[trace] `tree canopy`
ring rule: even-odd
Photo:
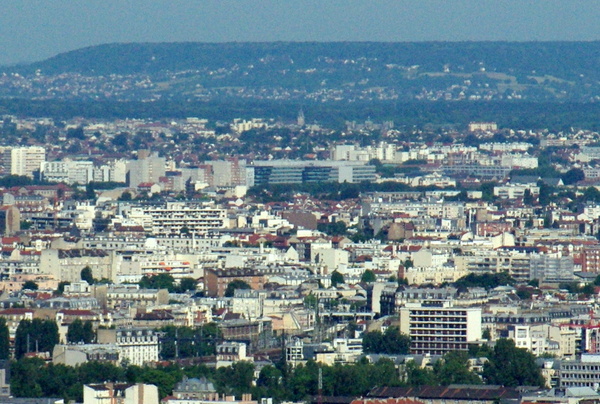
[[[368,353],[397,354],[408,354],[410,349],[410,337],[400,332],[398,327],[388,327],[383,334],[381,331],[371,331],[363,334],[363,352]]]
[[[58,327],[55,321],[51,320],[42,320],[37,318],[32,320],[22,320],[18,325],[15,336],[15,357],[20,359],[25,353],[32,352],[52,352],[54,347],[59,341]]]
[[[338,284],[342,284],[346,282],[345,281],[344,277],[341,273],[337,271],[333,271],[331,275],[331,284],[333,287],[337,287]]]
[[[361,282],[367,283],[374,282],[377,280],[375,273],[372,270],[368,269],[364,271],[361,277]]]
[[[91,321],[86,321],[84,322],[79,319],[75,319],[68,327],[67,336],[67,341],[71,343],[90,343],[94,342],[95,338],[95,333]]]
[[[251,287],[248,283],[243,280],[239,279],[235,279],[228,284],[224,294],[225,297],[233,297],[236,289],[251,289]]]
[[[488,384],[493,384],[502,385],[510,387],[525,386],[538,386],[542,387],[546,384],[539,368],[535,362],[535,356],[525,349],[516,347],[513,340],[504,338],[497,340],[489,360],[484,366],[483,376]]]

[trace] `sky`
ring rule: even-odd
[[[60,53],[88,46],[116,42],[161,42],[194,41],[207,42],[248,41],[498,41],[600,40],[600,6],[596,0],[300,0],[80,0],[0,0],[0,65],[42,60]]]

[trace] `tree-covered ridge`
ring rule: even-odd
[[[76,72],[97,75],[110,74],[155,73],[163,71],[180,71],[205,68],[217,68],[237,65],[241,67],[255,63],[258,69],[276,69],[293,67],[297,69],[326,66],[343,71],[343,66],[366,65],[371,61],[377,61],[380,68],[392,71],[394,67],[418,68],[422,71],[446,71],[460,73],[487,72],[503,72],[538,76],[551,75],[565,79],[576,80],[583,74],[592,77],[597,76],[600,63],[600,41],[584,42],[265,42],[261,43],[245,42],[215,43],[184,42],[174,43],[115,43],[88,47],[60,54],[43,61],[24,66],[24,70],[40,69],[48,73]]]
[[[241,95],[236,89],[242,89],[243,97],[262,99],[267,92],[269,97],[310,100],[322,90],[338,89],[344,98],[356,101],[366,97],[372,100],[383,99],[405,101],[419,99],[451,100],[466,99],[488,100],[493,99],[565,100],[593,101],[600,95],[600,41],[586,42],[316,42],[156,43],[105,44],[62,53],[44,61],[1,69],[9,75],[0,80],[1,96],[46,98],[57,95],[55,90],[74,77],[61,76],[65,73],[97,78],[102,84],[96,83],[100,89],[117,94],[119,99],[146,99],[151,95],[162,94],[159,98],[234,97]],[[50,95],[41,90],[37,95],[17,90],[22,76],[12,77],[12,72],[37,77],[56,77],[45,84],[53,89]],[[115,80],[114,76],[128,76],[126,81]],[[86,77],[87,92],[91,83]],[[124,82],[127,89],[121,92]],[[376,97],[369,97],[374,90]]]

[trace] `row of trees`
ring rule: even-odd
[[[392,361],[384,358],[373,364],[364,358],[354,364],[326,366],[311,361],[293,368],[282,361],[262,368],[254,385],[255,366],[249,362],[238,362],[230,366],[217,369],[201,366],[188,366],[172,365],[152,367],[118,366],[105,363],[89,362],[76,367],[48,364],[37,358],[22,358],[12,364],[11,390],[16,397],[39,397],[44,396],[63,397],[67,400],[82,401],[82,385],[95,382],[116,381],[153,383],[158,386],[161,398],[171,394],[174,386],[185,375],[189,377],[206,377],[213,381],[218,392],[239,396],[250,392],[254,398],[271,397],[278,401],[300,401],[317,394],[318,368],[323,370],[323,395],[348,396],[362,396],[375,386],[445,386],[451,384],[493,384],[514,387],[524,385],[544,386],[544,380],[532,354],[523,349],[517,348],[512,340],[499,339],[493,349],[485,346],[471,352],[451,352],[428,368],[421,368],[411,360],[398,368]],[[484,356],[488,358],[481,377],[470,370],[468,362],[470,356]],[[168,333],[174,330],[164,329]]]

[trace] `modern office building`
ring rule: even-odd
[[[338,182],[359,183],[365,181],[375,181],[375,167],[364,162],[358,161],[305,161],[283,160],[271,160],[267,161],[255,161],[253,165],[247,166],[247,186],[258,185],[300,183],[311,182]]]

